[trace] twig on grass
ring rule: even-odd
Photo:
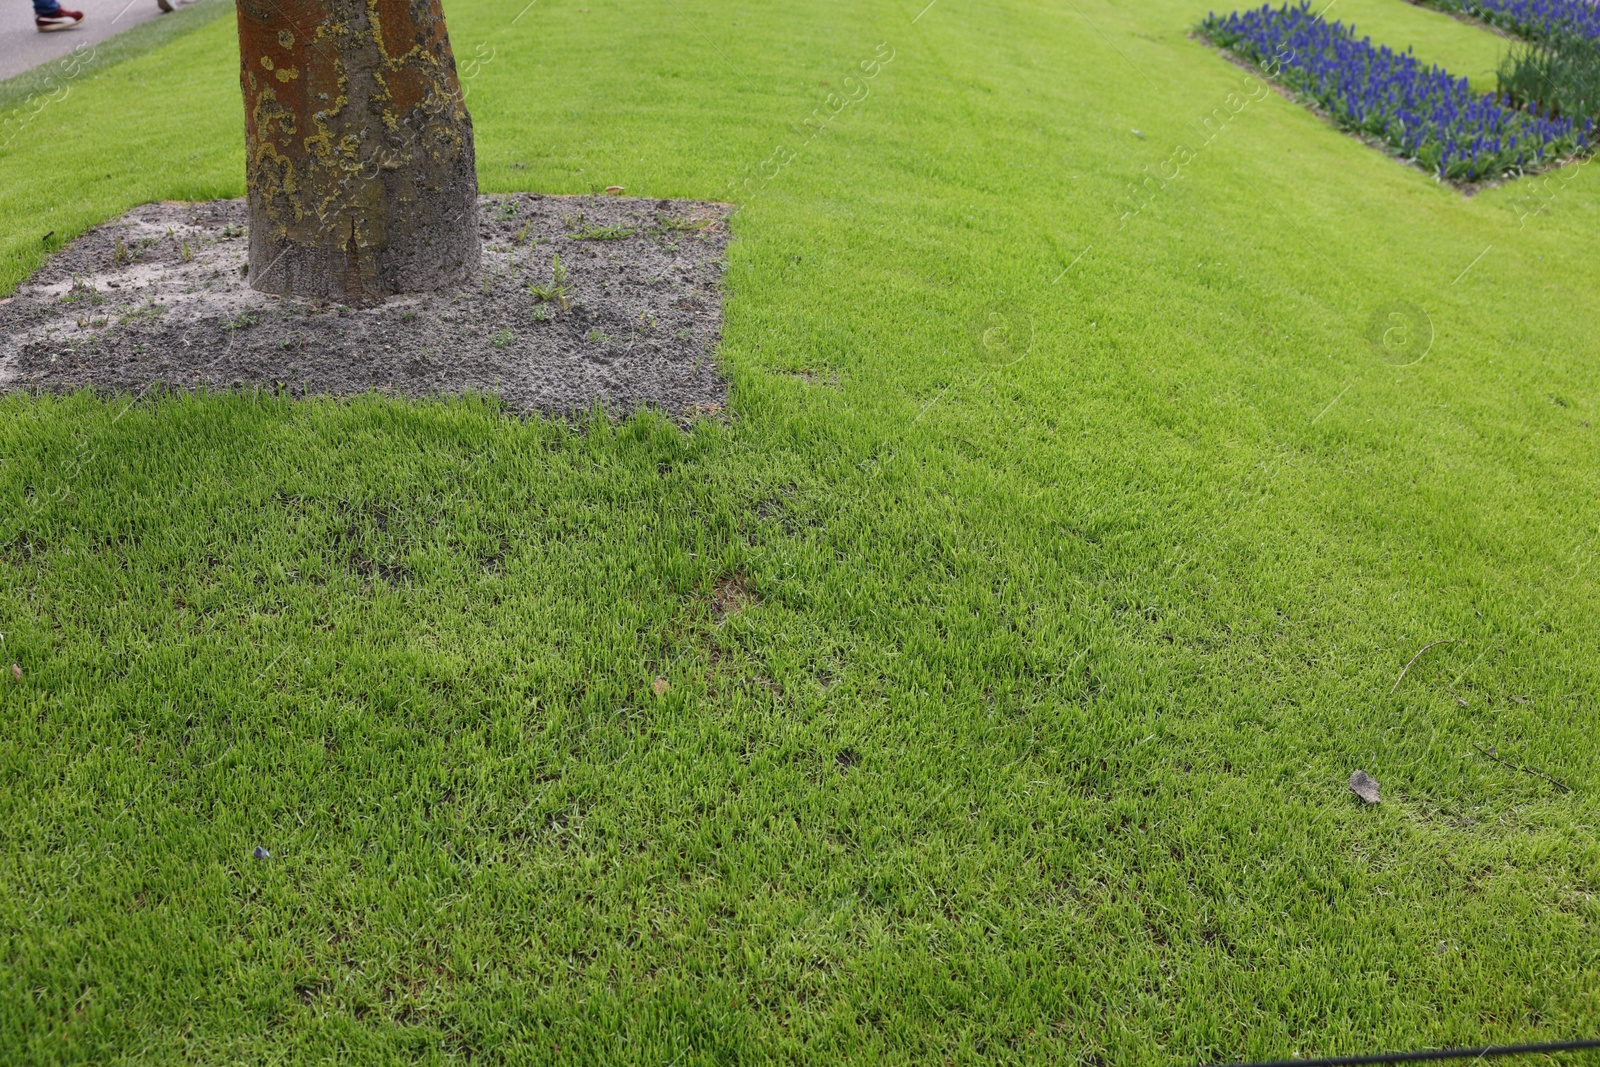
[[[1439,645],[1450,643],[1454,643],[1455,639],[1443,639],[1423,646],[1411,659],[1401,671],[1390,691],[1389,695],[1393,695],[1398,689],[1401,683],[1413,664],[1428,650]]]
[[[1519,766],[1501,759],[1474,743],[1474,747],[1485,757],[1506,767],[1535,776],[1550,782],[1563,791],[1569,793],[1573,791],[1569,786],[1550,776],[1526,766]]]

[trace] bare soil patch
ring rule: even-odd
[[[721,283],[730,207],[707,202],[517,194],[481,198],[482,267],[475,285],[458,290],[396,297],[377,307],[354,308],[257,293],[246,285],[247,215],[243,201],[147,204],[87,233],[54,257],[0,306],[0,391],[62,392],[84,387],[138,395],[156,387],[177,390],[275,389],[298,395],[376,392],[413,397],[465,394],[494,394],[514,411],[568,414],[598,406],[616,415],[651,406],[680,416],[714,413],[727,405],[727,387],[712,361],[721,326]]]

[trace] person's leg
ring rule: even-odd
[[[33,5],[36,16],[43,17],[54,15],[59,9],[60,5],[58,0],[33,0]]]

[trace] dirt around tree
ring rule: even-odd
[[[711,360],[720,335],[722,274],[730,207],[716,203],[519,194],[481,199],[482,266],[472,284],[455,290],[395,297],[376,307],[358,308],[258,293],[247,285],[247,211],[243,201],[148,204],[89,232],[55,256],[0,307],[0,391],[62,392],[84,387],[136,395],[155,389],[287,389],[292,395],[382,393],[415,397],[478,393],[498,396],[515,411],[569,414],[598,405],[615,415],[651,406],[681,416],[722,410],[728,391]]]

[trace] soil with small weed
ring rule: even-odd
[[[706,202],[520,194],[481,198],[482,265],[474,285],[459,290],[401,296],[363,309],[259,293],[246,284],[247,212],[243,201],[147,204],[89,232],[57,254],[0,307],[0,391],[62,392],[84,387],[138,395],[152,389],[285,389],[294,395],[380,393],[417,397],[467,393],[497,395],[512,411],[567,414],[598,406],[615,415],[651,406],[680,416],[713,413],[725,408],[728,389],[712,361],[721,326],[721,281],[731,207]]]

